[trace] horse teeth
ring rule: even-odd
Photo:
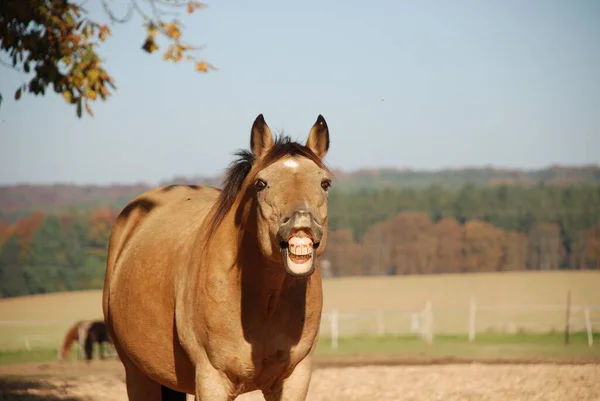
[[[311,254],[311,250],[309,246],[307,245],[298,245],[290,244],[289,247],[289,251],[292,255],[297,256],[306,256]]]

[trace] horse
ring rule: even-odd
[[[106,343],[111,344],[112,342],[107,329],[104,321],[94,321],[89,324],[85,338],[84,347],[86,359],[89,363],[93,357],[93,347],[96,342],[99,346],[99,355],[100,359],[104,360],[105,358],[103,345]]]
[[[94,343],[99,343],[99,353],[100,359],[105,359],[103,343],[112,343],[107,331],[104,321],[100,320],[95,321],[83,320],[77,322],[67,330],[59,351],[59,360],[67,360],[71,351],[73,343],[77,343],[78,347],[78,359],[84,355],[88,363],[93,357],[93,347]]]
[[[261,113],[250,127],[250,149],[237,151],[226,171],[222,189],[190,185],[173,185],[155,188],[139,195],[123,208],[112,228],[109,241],[103,298],[103,314],[116,350],[125,369],[127,397],[131,401],[184,401],[187,394],[194,394],[198,401],[229,401],[244,393],[260,390],[267,401],[305,400],[312,374],[311,355],[318,341],[323,299],[319,260],[326,246],[328,221],[328,193],[333,176],[323,159],[329,149],[329,128],[321,114],[309,131],[304,145],[281,133],[275,138]]]
[[[80,320],[82,321],[78,321],[69,328],[66,333],[59,349],[59,360],[65,360],[69,359],[72,347],[75,342],[78,346],[78,357],[83,354],[85,339],[87,336],[87,330],[92,321]]]

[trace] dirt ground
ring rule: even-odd
[[[316,365],[308,397],[309,401],[368,401],[372,400],[393,401],[475,401],[554,401],[600,401],[600,364],[506,364],[456,363],[429,365],[422,364],[349,366],[338,364]],[[126,401],[123,369],[117,360],[106,361],[93,361],[89,366],[83,362],[72,362],[0,366],[0,401]],[[238,401],[253,401],[264,400],[259,392],[238,397]]]

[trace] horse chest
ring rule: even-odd
[[[297,336],[297,329],[287,326],[279,321],[267,321],[251,329],[247,328],[242,335],[234,335],[227,341],[212,344],[210,353],[215,367],[238,379],[240,383],[252,384],[258,386],[268,383],[289,373],[292,368],[308,355],[312,346],[316,333],[303,336]],[[241,337],[244,341],[238,341]]]
[[[212,335],[205,338],[205,344],[213,366],[226,373],[229,377],[235,377],[238,383],[250,386],[261,386],[266,385],[289,374],[293,368],[308,355],[316,339],[320,321],[320,302],[305,302],[309,296],[303,286],[289,286],[283,293],[264,294],[251,288],[242,289],[240,298],[235,300],[235,294],[226,298],[223,292],[217,294],[230,302],[220,302],[211,304],[211,314],[206,316],[208,328]]]

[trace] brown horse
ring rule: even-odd
[[[94,321],[89,324],[85,338],[84,345],[85,355],[88,362],[92,360],[93,356],[93,347],[96,342],[99,346],[99,355],[100,359],[105,359],[104,348],[104,343],[112,343],[111,339],[109,335],[104,321]]]
[[[95,343],[99,344],[99,353],[100,359],[105,359],[103,343],[112,343],[111,339],[108,334],[104,321],[91,321],[83,320],[77,322],[67,330],[61,345],[59,352],[59,360],[68,360],[73,344],[76,343],[78,347],[78,359],[84,356],[89,362],[93,356],[93,346]]]
[[[59,360],[65,360],[69,359],[72,347],[74,343],[77,343],[78,349],[78,356],[82,355],[84,350],[84,346],[85,340],[87,336],[87,330],[92,321],[77,321],[77,322],[67,330],[60,347],[59,354]]]
[[[250,151],[237,151],[238,159],[229,166],[223,189],[192,186],[171,186],[154,189],[135,198],[122,210],[111,232],[103,297],[103,310],[108,329],[126,372],[127,393],[130,401],[185,400],[185,393],[195,394],[198,401],[232,401],[240,394],[260,389],[268,401],[305,400],[311,376],[310,356],[317,342],[322,309],[322,286],[318,258],[323,253],[327,237],[329,172],[322,160],[329,148],[329,132],[324,118],[320,114],[303,145],[281,136],[275,140],[261,113],[255,120],[251,130]]]

